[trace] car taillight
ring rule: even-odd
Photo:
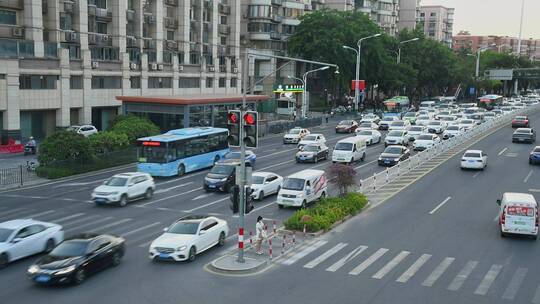
[[[500,221],[501,225],[505,225],[505,210],[502,211],[504,212],[502,212]]]
[[[462,158],[462,161],[468,161],[466,159]]]
[[[475,160],[478,162],[482,162],[484,160]]]
[[[538,210],[536,211],[535,226],[538,227],[539,225],[539,223]]]

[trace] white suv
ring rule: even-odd
[[[73,131],[86,137],[90,136],[91,135],[99,133],[95,126],[91,125],[80,125],[82,126],[77,125],[73,125],[68,128],[68,131]]]
[[[115,175],[107,180],[101,185],[94,190],[91,196],[96,205],[117,203],[119,206],[123,207],[127,205],[128,201],[139,198],[143,198],[150,199],[155,191],[155,186],[153,178],[148,173],[133,172],[125,173]]]

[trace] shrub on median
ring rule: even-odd
[[[297,211],[289,218],[284,223],[286,229],[302,231],[305,224],[307,232],[315,232],[321,230],[329,230],[332,225],[349,215],[356,215],[367,203],[367,199],[363,194],[357,193],[350,193],[344,196],[322,199],[315,207],[307,209],[301,209]]]

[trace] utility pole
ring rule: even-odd
[[[520,25],[518,41],[517,53],[518,59],[521,55],[522,31],[523,26],[524,12],[525,4],[525,0],[522,0],[521,11]],[[517,77],[514,82],[514,93],[517,95],[519,91],[518,88],[519,83]]]
[[[242,106],[240,114],[241,125],[240,126],[240,152],[241,156],[240,167],[240,181],[237,181],[239,186],[239,228],[238,232],[239,248],[237,261],[240,263],[244,263],[244,245],[245,207],[246,199],[245,194],[246,174],[245,157],[244,128],[242,124],[245,111],[247,110],[246,105],[246,99],[248,87],[247,86],[247,78],[249,74],[249,59],[248,49],[245,50],[245,59],[243,63],[242,82],[243,91],[242,96]]]

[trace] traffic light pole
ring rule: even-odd
[[[245,60],[241,63],[243,64],[242,81],[242,86],[243,90],[242,97],[242,106],[240,118],[240,139],[239,137],[240,145],[240,153],[241,157],[240,168],[240,181],[238,182],[239,188],[239,223],[238,238],[239,244],[238,257],[237,261],[240,263],[244,263],[244,231],[245,221],[244,217],[245,215],[246,191],[245,193],[246,176],[245,151],[244,134],[243,119],[246,108],[247,82],[247,78],[249,74],[249,58],[248,51],[246,48],[245,55]]]

